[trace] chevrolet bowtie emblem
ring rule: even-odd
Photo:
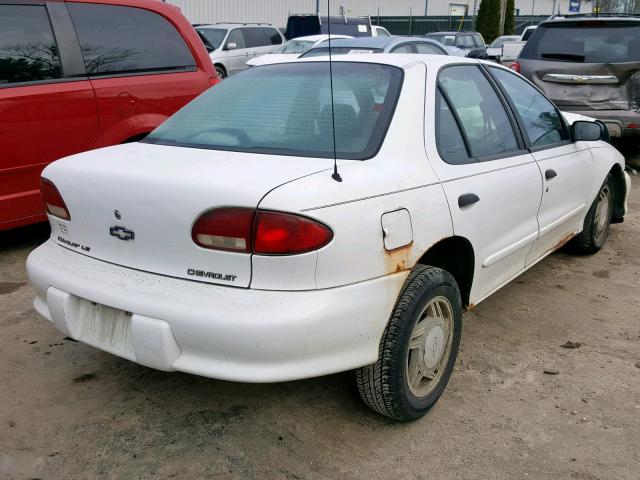
[[[134,230],[133,231],[121,226],[110,227],[110,235],[124,241],[134,240],[135,236]]]

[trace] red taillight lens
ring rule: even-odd
[[[48,213],[59,218],[66,220],[70,220],[71,218],[66,205],[58,190],[52,182],[46,179],[41,178],[40,190]]]
[[[192,228],[192,238],[195,243],[204,248],[218,250],[269,255],[290,255],[304,253],[319,249],[331,241],[334,233],[322,223],[293,214],[231,207],[211,210],[200,216]]]
[[[198,218],[192,229],[192,237],[194,242],[198,245],[204,248],[227,251],[242,252],[247,253],[251,251],[251,238],[252,226],[255,213],[254,209],[238,208],[220,208],[206,212]]]
[[[521,71],[521,67],[519,63],[520,62],[514,62],[508,67],[518,73],[522,72]]]
[[[257,254],[286,255],[306,253],[321,248],[331,241],[333,234],[329,228],[322,224],[310,219],[291,214],[276,212],[258,211],[255,222],[254,232],[253,252]]]

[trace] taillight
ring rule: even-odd
[[[519,62],[515,61],[517,62],[512,63],[509,67],[511,69],[519,73],[521,72],[521,67],[519,63]]]
[[[247,253],[251,251],[251,234],[255,210],[244,208],[220,208],[206,212],[199,217],[192,229],[192,239],[198,245],[204,248],[227,251],[242,252]]]
[[[199,217],[192,228],[192,238],[197,245],[208,249],[267,255],[291,255],[305,253],[321,248],[330,242],[334,233],[326,226],[308,218],[288,213],[265,211],[243,208],[227,207],[207,211]]]
[[[332,231],[324,225],[313,220],[295,215],[277,212],[263,211],[258,211],[256,216],[254,233],[253,252],[257,254],[286,255],[306,253],[321,248],[330,242],[333,236]]]
[[[59,218],[66,220],[70,220],[71,218],[67,207],[63,199],[55,185],[50,181],[44,178],[41,178],[40,190],[48,213]]]

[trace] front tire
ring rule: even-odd
[[[227,77],[227,73],[225,69],[223,67],[216,65],[215,68],[218,79],[222,80],[226,78]]]
[[[413,421],[423,416],[436,402],[442,394],[452,373],[460,342],[462,326],[462,305],[458,285],[450,273],[438,268],[419,265],[413,270],[401,291],[381,341],[378,362],[356,370],[357,385],[363,401],[376,412],[399,421]]]
[[[585,218],[583,231],[572,240],[568,245],[569,249],[572,253],[587,255],[597,253],[604,245],[607,240],[614,207],[614,183],[612,175],[608,174],[591,207]]]

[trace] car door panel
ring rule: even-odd
[[[544,186],[538,217],[540,233],[527,258],[525,265],[529,266],[548,253],[558,248],[574,234],[581,230],[581,224],[587,205],[592,183],[593,161],[587,142],[574,143],[570,139],[570,134],[559,111],[540,91],[521,77],[505,69],[491,67],[489,71],[510,101],[532,154],[538,165]]]
[[[474,66],[446,67],[439,73],[434,104],[436,115],[435,141],[429,141],[429,130],[426,143],[427,154],[441,182],[448,202],[453,224],[454,234],[470,241],[474,249],[475,261],[474,280],[470,298],[472,303],[478,302],[524,270],[526,256],[538,235],[537,215],[542,195],[542,181],[537,163],[529,152],[522,149],[506,108],[486,77]],[[494,157],[489,156],[492,150],[507,148],[506,152]],[[459,135],[459,141],[451,140],[454,135]],[[483,142],[483,138],[492,138],[491,142]]]
[[[582,222],[590,204],[589,197],[593,181],[594,160],[585,142],[579,142],[532,153],[538,164],[544,183],[542,199],[538,216],[538,220],[540,227],[540,234],[527,258],[527,266],[531,265],[542,257],[563,245],[575,234],[582,230]],[[552,171],[555,176],[546,179]]]

